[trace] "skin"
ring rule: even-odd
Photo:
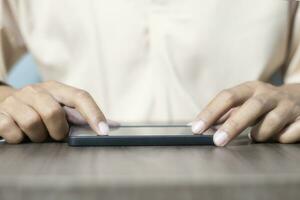
[[[67,136],[69,129],[69,122],[77,124],[89,124],[94,131],[100,135],[106,135],[109,130],[106,119],[102,112],[89,93],[83,90],[79,89],[54,81],[42,82],[44,83],[30,85],[21,89],[17,90],[7,86],[0,86],[0,136],[5,139],[7,143],[16,144],[22,142],[26,135],[32,142],[43,142],[49,137],[58,141],[62,140]]]
[[[255,81],[244,83],[232,88],[221,91],[198,115],[192,124],[192,129],[195,134],[203,134],[206,130],[219,124],[217,132],[214,135],[214,141],[217,146],[225,146],[233,139],[247,128],[252,127],[250,136],[253,140],[258,142],[277,141],[281,143],[294,143],[300,141],[300,84],[289,84],[278,87],[262,82]],[[7,143],[16,144],[22,142],[26,135],[33,142],[43,142],[49,137],[55,140],[62,140],[67,136],[69,128],[69,122],[76,124],[89,124],[94,131],[101,135],[106,135],[109,130],[107,123],[111,126],[119,126],[116,122],[107,120],[89,93],[85,91],[53,81],[30,85],[18,90],[12,88],[7,86],[0,86],[0,136],[5,139]]]
[[[227,89],[222,91],[199,113],[194,122],[192,122],[192,129],[194,133],[201,134],[207,129],[213,125],[217,124],[221,124],[214,136],[214,143],[218,146],[224,146],[249,127],[253,127],[249,136],[253,141],[260,142],[276,141],[282,143],[295,143],[300,141],[300,84],[288,84],[278,87],[272,85],[267,83],[256,81],[244,83],[232,88]]]

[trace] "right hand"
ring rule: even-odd
[[[5,139],[7,143],[11,143],[15,144],[23,141],[25,134],[33,142],[42,142],[46,140],[48,136],[55,140],[59,141],[63,139],[68,135],[69,127],[68,121],[77,124],[81,124],[88,123],[93,130],[100,135],[107,135],[109,131],[109,128],[105,117],[89,93],[83,90],[79,89],[54,81],[50,81],[31,85],[15,91],[9,96],[4,99],[0,104],[0,136]]]

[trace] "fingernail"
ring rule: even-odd
[[[109,130],[109,126],[106,124],[108,123],[106,123],[102,121],[102,123],[101,121],[98,125],[99,130],[102,136],[103,135],[108,135]]]
[[[193,122],[188,122],[190,123],[186,124],[188,126],[192,126]]]
[[[228,143],[229,139],[228,134],[226,132],[218,130],[214,135],[213,138],[214,144],[217,146],[224,146]]]
[[[251,133],[248,133],[248,138],[252,141],[253,140],[252,137]]]
[[[121,124],[119,122],[107,119],[107,123],[109,126],[109,127],[113,128],[120,127]]]
[[[192,132],[195,133],[200,133],[204,131],[205,125],[203,121],[201,120],[193,122],[192,123]]]

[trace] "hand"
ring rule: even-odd
[[[215,124],[222,124],[214,135],[213,137],[215,145],[220,146],[225,146],[233,139],[247,128],[254,125],[249,136],[255,141],[262,142],[273,140],[283,143],[294,143],[300,141],[300,120],[298,120],[300,116],[300,85],[296,84],[292,85],[286,85],[278,87],[262,82],[255,81],[253,82],[247,82],[232,88],[221,91],[201,112],[192,123],[192,131],[199,134],[203,133],[206,129]]]
[[[55,140],[62,140],[67,136],[69,128],[68,121],[74,123],[79,124],[88,123],[93,130],[99,134],[106,135],[109,130],[105,117],[89,93],[83,90],[75,88],[53,81],[52,81],[31,85],[15,91],[0,103],[0,136],[5,139],[7,143],[20,143],[23,139],[25,135],[33,142],[43,142],[49,136]]]

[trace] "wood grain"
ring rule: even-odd
[[[219,148],[212,146],[174,147],[70,147],[64,143],[29,144],[14,145],[0,144],[0,199],[44,199],[100,199],[124,199],[128,200],[153,199],[230,199],[273,199],[298,199],[300,195],[300,145],[260,144],[251,144],[246,137],[241,137],[225,148]]]

